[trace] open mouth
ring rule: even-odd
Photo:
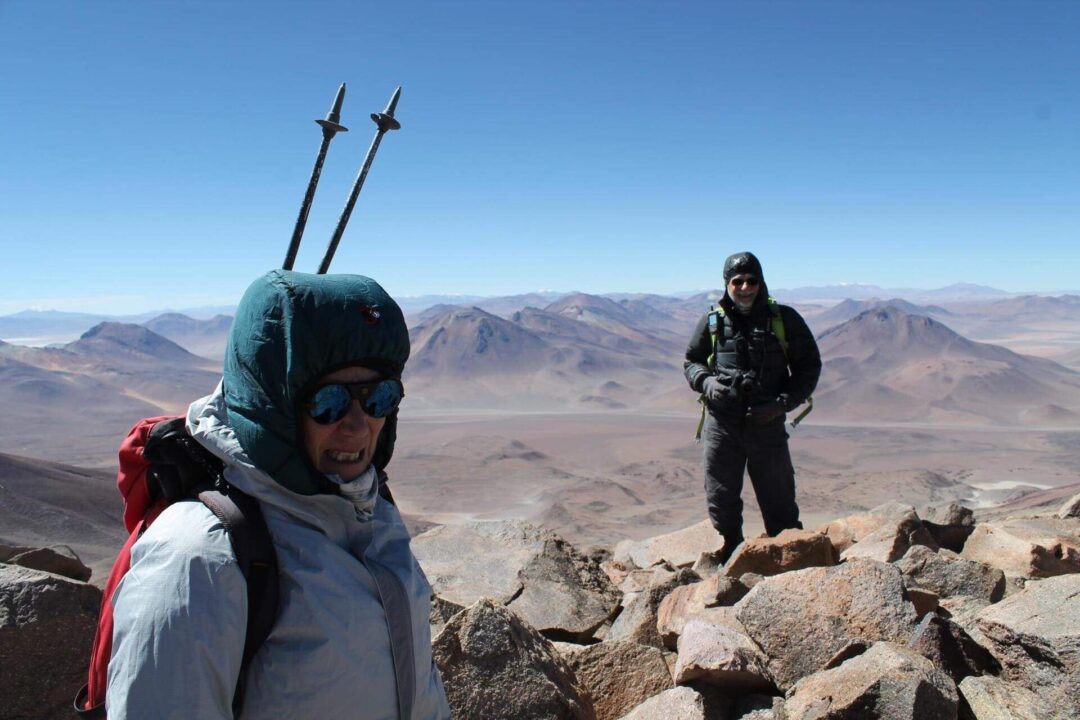
[[[350,463],[357,462],[363,453],[361,451],[353,452],[346,452],[329,450],[325,453],[332,461],[339,463]]]

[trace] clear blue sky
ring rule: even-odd
[[[342,122],[352,129],[332,144],[297,269],[315,269],[374,131],[368,113],[382,109],[395,85],[404,86],[398,114],[405,128],[384,141],[333,268],[373,275],[395,294],[505,294],[539,289],[666,292],[718,286],[722,257],[743,248],[759,253],[774,288],[850,282],[929,288],[966,280],[1016,291],[1078,288],[1080,282],[1080,2],[526,2],[148,2],[0,0],[0,314],[35,307],[117,313],[234,302],[252,277],[281,263],[320,138],[314,119],[324,115],[340,81],[349,83]]]

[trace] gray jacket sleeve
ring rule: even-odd
[[[184,501],[168,507],[132,548],[131,568],[118,587],[114,600],[113,649],[108,671],[107,714],[110,720],[199,719],[213,720],[232,718],[232,701],[241,662],[247,622],[246,583],[236,562],[228,535],[216,517],[202,503]]]

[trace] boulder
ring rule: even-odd
[[[700,577],[690,569],[681,569],[675,576],[665,583],[652,587],[633,596],[615,620],[605,637],[605,641],[618,640],[626,640],[661,648],[665,647],[657,630],[657,615],[659,606],[665,597],[677,587],[700,581]]]
[[[924,545],[934,550],[938,550],[938,545],[913,509],[908,507],[903,513],[899,512],[889,515],[879,527],[842,552],[841,557],[845,560],[858,557],[874,559],[883,562],[890,562],[900,559],[914,545]]]
[[[5,563],[9,562],[11,558],[33,549],[29,547],[19,546],[13,546],[0,544],[0,563]]]
[[[735,689],[740,692],[773,690],[774,686],[767,672],[768,660],[747,636],[733,631],[722,625],[715,625],[699,619],[689,621],[679,639],[675,678],[677,684],[682,685],[698,680],[718,687]]]
[[[676,587],[661,601],[657,613],[657,630],[665,647],[672,649],[677,648],[677,641],[686,623],[692,618],[702,616],[707,608],[732,605],[744,596],[749,590],[738,580],[724,576],[714,575],[701,582]]]
[[[629,562],[640,568],[648,568],[658,563],[666,561],[676,567],[691,567],[703,552],[718,552],[722,547],[723,541],[707,519],[695,525],[674,532],[637,541],[626,540],[617,544],[614,550],[614,560],[625,563]]]
[[[1022,686],[989,676],[970,676],[961,681],[958,687],[962,700],[967,706],[969,717],[975,720],[1066,720],[1067,716],[1059,713],[1048,705],[1043,698]]]
[[[1057,517],[1063,519],[1076,518],[1080,518],[1080,494],[1076,494],[1062,505],[1057,514]]]
[[[888,642],[877,642],[865,652],[835,668],[811,675],[798,681],[787,695],[784,704],[785,720],[845,720],[859,718],[887,720],[956,720],[958,711],[958,693],[951,679],[929,661],[910,649]]]
[[[666,562],[662,562],[647,569],[634,569],[629,571],[618,586],[618,590],[624,594],[640,592],[652,586],[664,584],[673,578],[676,573],[676,568]]]
[[[907,643],[917,622],[914,607],[905,599],[901,573],[894,566],[867,559],[857,559],[829,568],[811,568],[768,578],[759,584],[735,606],[737,616],[751,637],[770,659],[769,672],[781,690],[789,688],[800,678],[817,672],[842,648],[854,639],[869,642],[883,640]]]
[[[1038,578],[1080,572],[1080,523],[1073,519],[1065,520],[1057,518],[1012,518],[978,525],[964,546],[962,556],[967,559],[985,563],[1003,570],[1006,575]]]
[[[836,565],[839,557],[827,535],[812,530],[788,529],[773,537],[763,536],[747,540],[738,548],[725,566],[723,572],[726,576],[739,577],[748,572],[769,576],[810,567],[822,567]]]
[[[901,517],[915,509],[911,506],[900,503],[887,503],[863,513],[856,514],[835,520],[817,529],[829,537],[837,552],[841,553],[851,546],[872,533],[888,522],[890,518]]]
[[[502,521],[435,527],[410,541],[413,551],[431,582],[435,593],[442,600],[467,608],[484,596],[509,607],[531,626],[553,638],[563,640],[587,640],[616,610],[621,596],[594,559],[587,558],[558,536],[521,522]]]
[[[977,643],[957,624],[932,612],[924,618],[917,628],[907,646],[933,662],[936,667],[943,670],[957,683],[967,676],[1000,673],[1001,666],[988,651]]]
[[[636,643],[623,641],[609,641],[575,650],[566,659],[582,686],[591,696],[596,714],[597,720],[615,720],[649,698],[673,687],[672,677],[661,650]]]
[[[1046,699],[1052,707],[1067,709],[1075,717],[1080,717],[1080,575],[1072,574],[1029,583],[1022,591],[984,609],[978,617],[977,624],[988,644],[988,648],[1002,665],[1002,678],[1019,683]]]
[[[732,707],[731,718],[735,720],[783,720],[783,699],[779,697],[757,694],[750,694],[736,698]]]
[[[972,510],[953,502],[947,505],[928,508],[921,515],[924,525],[940,547],[956,552],[960,552],[975,526],[974,514]]]
[[[699,557],[692,567],[693,570],[703,577],[712,575],[720,571],[723,566],[722,558],[723,550],[716,551],[702,552]]]
[[[73,549],[66,545],[55,545],[42,548],[29,549],[15,555],[6,560],[8,563],[59,575],[84,582],[90,581],[91,573],[90,568],[83,564]]]
[[[591,700],[567,663],[554,649],[549,641],[505,607],[488,599],[483,599],[453,617],[435,638],[432,645],[434,658],[440,672],[453,715],[462,718],[506,717],[540,720],[592,720],[595,716]]]
[[[957,526],[975,528],[975,516],[973,510],[953,502],[943,505],[931,506],[924,508],[920,515],[925,523],[930,522],[940,526]]]
[[[99,588],[58,575],[10,564],[0,564],[0,704],[6,718],[70,718],[73,699],[85,681],[102,595]]]
[[[924,546],[915,545],[895,564],[903,574],[906,587],[934,591],[940,598],[951,597],[960,595],[985,599],[990,602],[996,602],[1004,596],[1005,586],[1005,576],[1003,572],[984,563],[967,560],[947,550],[936,552]]]
[[[676,687],[653,697],[639,705],[626,715],[622,716],[621,720],[713,720],[717,716],[708,711],[705,695],[689,687]]]

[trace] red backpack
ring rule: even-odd
[[[223,463],[195,442],[186,431],[184,417],[166,417],[145,418],[136,423],[120,446],[117,484],[124,501],[124,524],[130,535],[114,563],[105,587],[91,656],[87,683],[76,696],[73,707],[80,717],[105,718],[105,699],[113,633],[113,597],[119,583],[130,568],[132,547],[146,529],[169,504],[186,500],[199,500],[216,515],[227,531],[239,566],[248,586],[248,615],[246,636],[241,668],[233,698],[233,716],[240,717],[247,668],[255,653],[268,636],[276,618],[278,599],[277,561],[273,545],[257,500],[228,485],[222,474]]]

